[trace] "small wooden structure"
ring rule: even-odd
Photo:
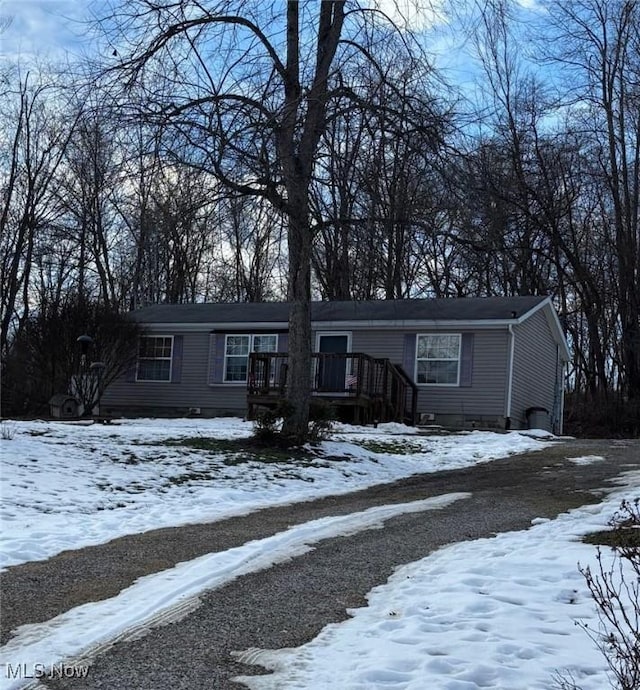
[[[74,396],[67,394],[54,394],[49,401],[50,415],[55,418],[66,419],[75,418],[79,416],[79,402]]]
[[[418,388],[401,367],[384,358],[375,358],[362,353],[312,353],[312,396],[328,401],[336,408],[342,408],[354,423],[361,424],[396,421],[416,425]],[[249,418],[254,418],[257,407],[274,408],[285,399],[288,373],[288,353],[250,353],[249,358],[249,368],[247,398]]]

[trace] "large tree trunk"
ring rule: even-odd
[[[284,421],[282,434],[297,443],[305,442],[308,432],[309,410],[309,401],[311,389],[311,320],[310,307],[310,269],[311,235],[309,225],[309,217],[305,200],[301,200],[301,206],[294,205],[289,219],[288,238],[289,267],[288,298],[290,303],[289,324],[289,364],[287,393],[287,401],[292,407]]]
[[[168,6],[148,0],[127,3],[133,27],[141,28],[141,39],[128,59],[113,70],[129,79],[129,85],[144,83],[146,68],[165,58],[168,68],[167,88],[157,89],[154,80],[147,109],[153,121],[174,124],[187,146],[178,148],[178,156],[195,155],[194,165],[216,175],[222,185],[237,193],[265,198],[288,219],[290,324],[288,397],[293,409],[284,422],[283,433],[300,443],[307,438],[311,368],[310,273],[312,235],[310,227],[309,194],[321,138],[327,127],[327,104],[339,94],[356,97],[338,78],[340,64],[334,65],[345,20],[345,0],[322,0],[318,3],[302,3],[297,0],[288,0],[285,7],[266,13],[255,12],[248,4],[222,0],[208,2],[206,9],[185,0],[177,0]],[[343,65],[348,54],[369,56],[370,37],[363,47],[357,39],[369,37],[368,15],[355,2],[352,16],[355,23],[361,14],[361,30],[344,41],[344,54],[340,58]],[[182,81],[182,59],[177,61],[171,49],[179,40],[187,38],[189,49],[187,84],[201,65],[203,81],[192,94]],[[211,50],[230,50],[245,53],[219,65],[209,60]],[[149,16],[157,20],[158,31],[148,33]],[[263,75],[264,86],[257,85]],[[163,94],[171,94],[169,103]]]
[[[308,435],[309,408],[311,384],[311,339],[310,284],[312,235],[310,227],[309,193],[320,138],[326,129],[326,110],[329,72],[338,44],[344,18],[344,0],[323,0],[320,6],[318,25],[315,74],[309,93],[303,96],[300,79],[300,31],[299,22],[300,4],[295,0],[287,2],[287,55],[284,104],[282,126],[278,136],[280,158],[287,195],[289,269],[288,274],[288,295],[290,303],[288,401],[292,407],[284,421],[282,433],[297,443],[304,442]],[[298,119],[304,103],[306,107],[301,135]]]

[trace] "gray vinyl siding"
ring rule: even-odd
[[[246,409],[246,384],[232,384],[208,385],[210,338],[210,332],[192,333],[165,332],[154,328],[149,334],[183,335],[183,344],[181,378],[179,383],[130,381],[125,377],[121,377],[109,386],[102,399],[102,407],[106,410],[142,412],[146,409],[151,411],[184,414],[194,407],[201,408],[203,414],[207,413],[234,412],[242,415]]]
[[[471,386],[419,386],[418,405],[418,412],[433,413],[437,415],[452,415],[465,418],[479,417],[504,417],[505,405],[505,389],[507,370],[508,336],[507,330],[489,330],[474,331],[472,377]],[[402,365],[404,352],[404,337],[405,333],[425,334],[443,332],[434,330],[421,329],[413,331],[366,330],[360,331],[353,331],[352,348],[354,352],[362,352],[372,356],[389,358],[393,363]],[[465,329],[447,328],[446,333],[460,333],[471,332]],[[415,381],[415,362],[413,370],[406,373]]]
[[[105,411],[146,414],[186,414],[190,408],[200,408],[203,415],[230,413],[242,415],[246,412],[246,384],[211,384],[211,332],[167,332],[158,325],[149,334],[182,336],[183,353],[180,382],[135,382],[123,377],[112,383],[103,397],[102,406]],[[506,387],[509,351],[509,335],[506,328],[474,330],[447,327],[446,333],[473,333],[473,353],[471,386],[419,386],[418,413],[431,413],[443,419],[448,416],[453,424],[492,418],[502,424],[506,410]],[[514,329],[515,344],[512,407],[512,427],[525,427],[524,411],[529,407],[541,406],[552,412],[555,375],[556,349],[546,318],[542,310]],[[352,335],[351,348],[353,352],[363,352],[373,357],[388,358],[395,364],[404,365],[405,353],[405,336],[409,334],[446,332],[433,329],[392,330],[374,329],[343,329]],[[415,379],[415,361],[408,375]],[[315,350],[317,329],[312,336]]]
[[[554,401],[558,368],[557,344],[554,339],[545,314],[545,310],[541,309],[521,324],[514,328],[514,353],[511,418],[513,428],[527,428],[526,409],[536,407],[544,408],[549,412],[550,418],[549,431],[551,427],[551,417],[554,411]]]

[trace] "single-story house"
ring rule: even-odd
[[[358,379],[354,367],[372,363],[366,378],[370,385],[379,362],[397,371],[413,390],[416,421],[455,427],[513,429],[536,427],[562,433],[564,369],[570,354],[557,314],[549,297],[540,296],[320,302],[312,303],[313,350],[323,359],[314,365],[324,367],[325,388],[314,386],[315,394],[327,393],[327,377],[341,382],[332,387],[347,397]],[[136,366],[108,387],[101,401],[110,414],[199,415],[246,414],[257,365],[264,367],[287,356],[289,306],[285,303],[204,303],[150,306],[131,313],[144,328]],[[267,394],[286,386],[286,365],[284,378],[272,368],[266,379]],[[365,369],[357,369],[363,380]]]

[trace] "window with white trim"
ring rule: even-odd
[[[171,381],[171,369],[173,345],[173,336],[142,336],[139,340],[137,371],[136,381]]]
[[[277,344],[278,336],[274,334],[228,334],[225,339],[225,355],[224,382],[247,383],[249,353],[254,352],[277,352]]]
[[[461,334],[426,334],[417,336],[416,361],[416,380],[418,384],[445,385],[458,386],[459,382],[461,343]]]

